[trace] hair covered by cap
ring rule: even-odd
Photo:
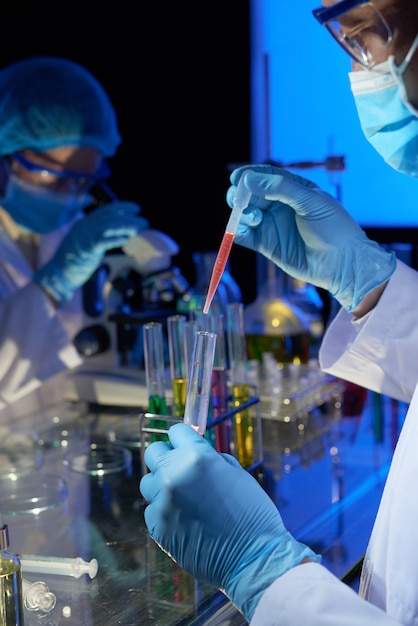
[[[24,149],[30,149],[39,152],[67,145],[95,147],[106,157],[114,155],[121,141],[117,125],[116,113],[106,92],[94,76],[84,67],[70,60],[52,57],[34,57],[18,61],[0,70],[0,154],[9,154]]]

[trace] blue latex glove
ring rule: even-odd
[[[278,577],[307,557],[317,561],[321,559],[306,546],[296,541],[286,529],[275,505],[255,479],[239,465],[233,456],[217,453],[209,443],[186,424],[176,424],[170,428],[168,433],[171,444],[164,442],[154,442],[145,450],[145,461],[151,472],[143,477],[140,484],[142,494],[149,504],[145,510],[145,521],[151,536],[180,566],[196,579],[222,590],[249,621],[263,593]]]
[[[57,302],[64,303],[72,297],[75,291],[85,283],[99,266],[107,250],[121,247],[130,238],[148,227],[148,221],[139,215],[140,207],[133,202],[117,201],[101,207],[75,223],[64,239],[52,259],[44,266],[34,273],[33,280],[50,293]]]
[[[232,184],[227,193],[227,202],[232,207],[232,201],[238,183],[244,170],[253,170],[245,175],[244,184],[252,194],[249,205],[242,215],[235,237],[235,243],[259,252],[291,276],[328,290],[344,308],[350,311],[356,308],[368,293],[388,280],[395,270],[396,262],[394,253],[390,253],[368,238],[364,232],[337,200],[306,179],[269,165],[251,165],[234,170],[230,178]]]

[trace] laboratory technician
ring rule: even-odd
[[[82,210],[91,203],[90,189],[111,174],[106,160],[115,154],[121,140],[118,130],[116,115],[108,96],[94,76],[85,68],[70,60],[52,57],[34,57],[20,60],[0,70],[0,409],[7,407],[39,387],[59,373],[79,365],[83,361],[71,341],[82,325],[80,287],[88,280],[99,266],[106,251],[122,246],[126,241],[147,227],[148,223],[140,214],[140,207],[134,202],[112,202],[87,215]]]
[[[323,370],[411,404],[397,445],[365,557],[359,593],[354,592],[321,565],[319,556],[289,535],[276,508],[258,484],[229,457],[217,454],[208,443],[182,423],[170,428],[170,443],[156,442],[147,449],[146,462],[151,471],[141,479],[141,490],[148,503],[144,515],[151,536],[183,567],[198,579],[222,589],[253,626],[418,625],[418,497],[415,487],[418,475],[418,395],[415,390],[418,378],[418,273],[370,240],[336,200],[305,179],[264,164],[245,174],[245,184],[252,194],[250,204],[242,217],[235,241],[268,257],[288,274],[327,289],[342,307],[327,331],[319,355]],[[389,166],[407,175],[418,178],[418,3],[414,0],[342,0],[335,2],[328,0],[313,14],[352,58],[352,71],[349,77],[364,134]],[[230,204],[244,167],[233,172],[227,196]]]

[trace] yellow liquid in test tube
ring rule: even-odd
[[[236,456],[241,465],[245,468],[251,466],[254,461],[253,430],[251,412],[250,407],[235,414],[234,419],[234,433],[236,449]],[[248,384],[237,384],[232,386],[233,392],[233,404],[235,409],[245,402],[250,401],[250,393]]]
[[[177,314],[167,317],[168,345],[169,349],[171,385],[173,392],[172,414],[177,417],[183,417],[187,395],[188,375],[187,370],[188,358],[186,355],[186,344],[185,340],[186,332],[186,316]]]
[[[247,356],[243,312],[245,306],[241,303],[228,303],[226,310],[228,345],[230,364],[230,373],[232,388],[232,399],[234,408],[238,408],[242,404],[250,400],[250,387],[247,381]],[[253,440],[254,436],[251,411],[249,407],[234,414],[234,430],[235,456],[243,467],[249,467],[254,462],[254,448]]]
[[[184,416],[185,405],[186,401],[187,393],[188,380],[184,378],[178,378],[172,380],[173,398],[173,402],[172,411],[174,416]]]

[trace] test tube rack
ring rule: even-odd
[[[320,370],[318,365],[311,363],[297,365],[285,364],[276,387],[272,386],[267,380],[261,379],[259,387],[264,446],[265,487],[268,482],[267,476],[274,474],[276,482],[284,474],[301,466],[305,467],[323,457],[341,437],[340,426],[342,411],[344,385],[343,381]]]
[[[230,420],[234,420],[239,413],[248,410],[251,412],[251,423],[254,455],[252,464],[244,468],[250,473],[262,484],[263,476],[263,451],[262,428],[260,404],[260,400],[258,396],[251,396],[248,401],[238,406],[225,411],[221,416],[216,419],[208,421],[206,432],[210,436],[216,426]],[[146,474],[147,470],[144,458],[145,448],[154,440],[158,438],[168,438],[168,431],[171,426],[182,421],[177,417],[170,415],[158,415],[147,412],[139,413],[139,422],[141,461],[141,472]],[[238,457],[231,449],[231,455]],[[254,386],[250,385],[250,389],[254,390]]]
[[[180,619],[186,615],[190,616],[198,615],[200,620],[202,612],[201,597],[208,597],[208,617],[217,605],[221,611],[228,611],[229,604],[223,594],[216,592],[207,585],[203,585],[194,579],[168,558],[152,540],[148,539],[146,546],[147,595],[150,601],[150,611],[161,616],[166,610],[171,619],[174,614]],[[207,422],[206,434],[210,440],[215,428],[227,420],[234,420],[239,413],[250,410],[253,442],[253,463],[245,468],[262,486],[264,481],[263,460],[262,426],[259,396],[251,396],[248,401],[226,411],[219,417]],[[145,449],[153,440],[164,438],[168,439],[168,431],[171,426],[182,421],[179,417],[144,412],[139,414],[141,473],[147,473],[147,469],[144,458]],[[188,618],[178,623],[194,624]],[[249,385],[251,392],[255,391],[255,386]],[[237,458],[239,457],[231,450],[231,454]]]
[[[261,380],[259,389],[262,419],[276,420],[287,423],[293,422],[306,415],[316,408],[331,403],[337,416],[341,408],[344,385],[341,380],[307,364],[301,364],[296,367],[284,364],[283,373],[275,392],[268,380]]]

